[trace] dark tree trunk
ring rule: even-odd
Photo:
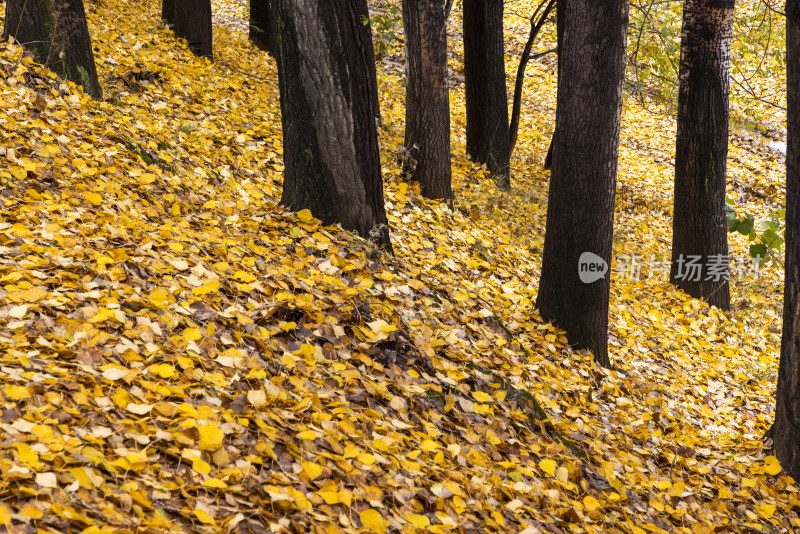
[[[557,75],[558,83],[560,83],[561,75],[561,51],[563,39],[563,33],[565,12],[556,5],[556,25],[557,47]],[[546,170],[550,170],[552,165],[553,149],[553,138],[552,138],[546,154],[543,168]]]
[[[774,449],[784,471],[796,480],[800,480],[800,0],[787,0],[786,5],[787,102],[786,214],[786,241],[783,327],[776,399],[775,422],[772,429]]]
[[[362,38],[365,45],[360,48],[365,64],[369,67],[369,83],[373,86],[369,89],[377,96],[372,101],[374,105],[373,114],[378,124],[380,123],[381,115],[378,96],[377,75],[377,68],[375,59],[373,38],[370,15],[368,6],[366,2],[358,2],[355,7],[356,11],[356,16],[363,22],[363,34]]]
[[[423,196],[452,203],[453,195],[451,181],[449,96],[447,65],[446,0],[403,0],[403,18],[405,34],[406,60],[406,113],[405,144],[414,160],[405,170],[413,172],[413,178],[421,183]]]
[[[463,34],[466,110],[466,150],[475,162],[485,164],[503,187],[510,188],[510,154],[509,121],[504,58],[503,19],[503,0],[463,0]]]
[[[276,30],[270,0],[250,0],[249,31],[249,39],[259,48],[267,52],[274,57],[276,48],[275,37]]]
[[[564,329],[571,344],[591,350],[597,363],[608,367],[607,340],[609,292],[608,266],[611,262],[613,221],[628,13],[628,0],[616,0],[599,3],[589,0],[559,0],[558,13],[563,16],[563,37],[559,52],[560,68],[552,163],[542,270],[537,302],[542,317]],[[597,264],[602,276],[585,278],[593,272],[578,264],[585,252],[600,257],[589,261]],[[602,273],[602,262],[607,264]]]
[[[162,11],[161,18],[169,27],[173,27],[175,23],[175,0],[162,0]]]
[[[5,27],[3,33],[4,42],[11,36],[24,47],[33,52],[36,61],[46,66],[64,78],[82,86],[86,93],[97,99],[102,99],[102,90],[99,83],[83,4],[83,0],[8,0],[6,6]]]
[[[327,224],[339,223],[390,250],[389,231],[384,206],[379,154],[374,111],[377,107],[377,94],[374,79],[374,54],[368,26],[364,25],[360,15],[366,11],[366,0],[271,0],[276,18],[278,33],[278,59],[284,146],[285,171],[282,204],[293,210],[310,209],[313,214]]]
[[[186,39],[191,50],[196,56],[209,58],[213,60],[212,31],[212,21],[211,0],[174,0],[175,4],[174,15],[175,15],[174,32],[177,37]]]
[[[531,17],[531,29],[518,66],[514,89],[513,104],[510,122],[509,143],[510,149],[509,151],[512,155],[517,142],[519,125],[521,113],[522,95],[524,85],[525,71],[530,58],[533,45],[538,34],[549,16],[552,9],[555,5],[555,0],[542,0],[534,13]],[[539,11],[544,9],[543,13],[539,16]]]
[[[675,174],[671,282],[695,298],[701,298],[723,310],[730,309],[729,280],[707,270],[709,265],[723,265],[727,271],[728,259],[727,227],[725,214],[729,76],[734,0],[688,0],[684,3],[679,74],[679,87]]]

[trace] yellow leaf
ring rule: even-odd
[[[184,330],[182,335],[185,341],[189,342],[192,341],[196,341],[202,338],[202,333],[198,330],[194,328],[189,327]]]
[[[596,498],[588,494],[583,500],[584,505],[587,511],[590,512],[600,507],[600,503],[598,502]]]
[[[430,520],[427,516],[419,514],[412,514],[410,513],[405,516],[406,520],[417,528],[422,529],[427,528],[430,524]]]
[[[422,443],[420,447],[422,450],[427,451],[431,451],[436,450],[440,448],[440,445],[436,442],[432,440],[428,439],[427,439],[422,442]]]
[[[155,175],[149,173],[145,173],[141,175],[138,178],[139,183],[143,185],[147,185],[152,183],[155,181],[156,177]]]
[[[471,394],[473,398],[480,402],[488,402],[490,398],[488,394],[484,392],[480,391],[472,391]]]
[[[100,194],[93,192],[89,192],[85,194],[85,198],[94,205],[97,206],[101,205],[103,202],[103,198]]]
[[[778,459],[774,456],[768,456],[764,459],[765,465],[765,472],[773,476],[774,476],[781,472],[782,468]]]
[[[766,519],[770,519],[776,510],[776,506],[772,504],[764,504],[762,505],[756,505],[754,506],[758,514]]]
[[[6,398],[13,401],[19,400],[26,399],[30,396],[30,392],[26,386],[8,386],[2,390]]]
[[[306,223],[312,223],[314,219],[312,214],[310,210],[306,209],[304,209],[296,213],[301,222]]]
[[[110,309],[106,308],[100,308],[91,320],[92,323],[101,323],[109,320],[116,319],[115,310]]]
[[[203,485],[210,488],[224,489],[228,487],[226,483],[221,480],[217,478],[210,478],[205,481]]]
[[[376,534],[383,534],[387,528],[386,524],[380,513],[374,509],[370,508],[360,512],[360,517],[363,527]]]
[[[735,496],[733,494],[728,488],[724,487],[720,487],[719,490],[719,499],[731,499]]]
[[[322,474],[323,468],[320,464],[313,462],[302,462],[302,466],[303,470],[306,474],[310,480],[314,480]]]
[[[210,464],[201,459],[200,456],[195,456],[192,461],[192,469],[198,473],[204,475],[209,474],[211,469]]]
[[[369,453],[360,453],[357,458],[360,462],[365,465],[370,466],[374,464],[375,462],[375,456]]]
[[[223,443],[224,435],[223,431],[218,426],[211,424],[206,425],[200,425],[197,427],[200,437],[198,444],[201,450],[215,450],[221,448]]]
[[[152,366],[148,368],[148,371],[157,375],[163,378],[169,378],[175,375],[176,371],[171,365],[165,363],[163,364],[157,364]]]
[[[569,478],[569,470],[564,466],[560,466],[556,471],[556,475],[555,475],[557,479],[563,482],[568,482]]]
[[[163,288],[158,288],[150,293],[149,298],[149,302],[158,307],[159,307],[166,303],[169,297],[169,294],[167,290]]]
[[[38,453],[35,451],[28,445],[24,443],[14,443],[14,446],[17,450],[19,460],[26,466],[35,469],[41,466]]]
[[[336,489],[335,484],[331,487],[327,487],[320,490],[317,494],[324,500],[326,504],[337,504],[340,502],[339,493]]]
[[[654,482],[654,486],[659,489],[661,490],[665,490],[671,487],[672,485],[671,481],[665,480],[658,480]]]
[[[201,509],[194,509],[194,514],[198,519],[201,522],[205,524],[216,524],[215,520],[205,511]]]
[[[545,459],[539,462],[539,468],[545,473],[550,476],[554,476],[556,468],[556,461],[549,459]]]

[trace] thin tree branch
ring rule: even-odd
[[[513,153],[517,141],[521,110],[522,93],[524,82],[525,72],[528,62],[531,57],[531,50],[537,36],[543,26],[556,2],[556,0],[542,0],[531,17],[531,28],[528,40],[523,51],[517,71],[510,126],[509,130],[510,138],[510,153]],[[546,6],[537,21],[536,16],[545,4]]]

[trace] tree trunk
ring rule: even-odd
[[[175,0],[162,0],[162,12],[161,17],[165,24],[170,27],[173,27],[175,23]]]
[[[531,17],[531,27],[529,36],[520,59],[516,75],[512,110],[509,129],[510,129],[509,135],[510,139],[509,146],[509,154],[513,154],[517,142],[519,125],[521,113],[522,95],[526,68],[531,56],[532,47],[538,34],[545,23],[552,9],[555,5],[555,0],[542,0]],[[537,16],[542,8],[544,10],[538,19]]]
[[[728,278],[708,270],[709,265],[722,265],[727,271],[728,259],[727,229],[725,211],[726,192],[725,188],[728,133],[728,108],[729,76],[734,0],[687,0],[684,4],[680,62],[674,199],[672,261],[670,281],[695,298],[701,298],[726,311],[730,305]]]
[[[776,408],[773,439],[775,452],[785,473],[800,481],[800,0],[787,0],[786,5],[787,102],[786,212],[786,241],[783,327],[776,399]]]
[[[404,171],[413,173],[413,178],[421,183],[423,195],[428,198],[442,199],[451,204],[453,196],[451,180],[449,92],[447,67],[446,0],[403,0],[403,18],[405,34],[406,60],[406,112],[405,145],[414,161],[406,163]]]
[[[559,0],[558,12],[563,18],[563,36],[559,52],[560,68],[552,163],[542,270],[537,302],[542,317],[564,329],[570,342],[578,349],[587,348],[593,352],[595,360],[602,365],[609,366],[607,347],[609,288],[608,266],[611,262],[613,221],[628,13],[628,0],[616,0],[600,3],[589,0]]]
[[[510,152],[509,121],[504,57],[503,22],[503,0],[463,0],[463,34],[466,110],[466,149],[472,160],[485,165],[504,188],[510,187]]]
[[[213,60],[212,31],[212,23],[211,0],[174,0],[175,12],[174,32],[177,37],[186,39],[191,50],[196,56],[205,57]]]
[[[308,209],[326,224],[341,223],[345,229],[353,230],[390,250],[389,231],[384,205],[379,153],[374,111],[377,107],[377,93],[374,78],[374,54],[368,26],[364,25],[360,15],[366,11],[366,0],[272,0],[278,31],[278,59],[284,146],[285,171],[282,204],[293,210]]]
[[[6,4],[6,13],[3,40],[6,41],[10,35],[24,47],[33,52],[36,61],[46,66],[64,78],[82,86],[86,93],[97,99],[102,99],[102,89],[99,83],[83,4],[83,0],[8,0]]]
[[[563,39],[564,17],[566,16],[564,10],[559,9],[559,5],[556,5],[556,25],[557,47],[557,79],[560,84],[561,76],[561,51]],[[553,138],[551,138],[543,167],[544,170],[550,170],[552,165],[553,149]]]
[[[275,34],[276,30],[273,13],[270,4],[270,0],[250,0],[249,31],[249,38],[258,48],[267,52],[275,58],[276,53]]]

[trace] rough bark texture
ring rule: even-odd
[[[775,451],[785,473],[800,481],[800,0],[786,0],[787,98],[786,219],[786,243],[783,327],[776,399],[776,408],[773,439]]]
[[[670,278],[673,283],[695,298],[701,298],[724,310],[730,307],[729,284],[725,279],[714,280],[706,271],[706,266],[724,256],[727,265],[728,248],[725,209],[726,192],[725,185],[728,132],[728,108],[729,72],[734,0],[687,0],[684,4],[679,75],[679,87],[675,174],[672,262]],[[703,267],[701,274],[679,277],[687,274],[686,263],[691,257]]]
[[[475,162],[484,163],[502,186],[510,188],[510,153],[509,122],[504,55],[503,24],[503,0],[463,0],[463,33],[466,110],[466,150]]]
[[[579,259],[584,252],[591,252],[611,264],[613,221],[628,13],[628,0],[616,0],[599,3],[589,0],[559,0],[558,12],[563,18],[555,133],[553,139],[553,154],[542,270],[537,303],[542,317],[564,329],[571,344],[579,348],[589,348],[598,363],[608,367],[607,341],[609,286],[609,274],[590,283],[582,282],[579,275]]]
[[[82,0],[8,0],[6,4],[6,15],[3,36],[4,42],[10,35],[24,47],[34,53],[35,60],[51,69],[62,77],[82,86],[86,93],[97,99],[102,98],[102,90],[98,80],[89,32]]]
[[[267,52],[274,57],[276,48],[275,39],[275,32],[276,30],[270,0],[250,0],[249,31],[249,39],[259,48]]]
[[[403,16],[406,52],[406,111],[405,144],[415,161],[415,165],[407,165],[405,170],[413,172],[413,178],[421,183],[423,196],[435,199],[443,199],[451,204],[453,196],[451,181],[449,93],[447,66],[446,0],[403,0]]]
[[[162,12],[161,16],[163,21],[170,27],[173,27],[175,22],[175,0],[162,0]]]
[[[175,0],[175,13],[174,32],[177,37],[186,39],[191,50],[196,56],[213,59],[212,32],[212,23],[211,0]]]
[[[339,223],[390,250],[389,234],[384,205],[377,136],[374,111],[377,107],[377,93],[374,79],[374,54],[368,26],[364,25],[360,15],[367,9],[366,0],[271,0],[275,11],[278,33],[278,59],[284,146],[285,171],[282,204],[293,210],[307,209],[327,224]]]

